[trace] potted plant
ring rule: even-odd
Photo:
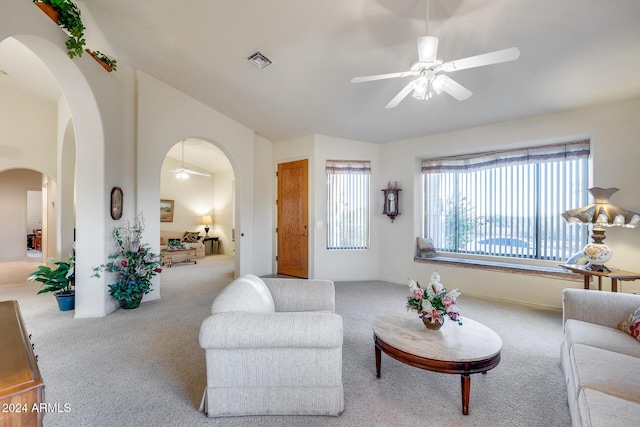
[[[53,20],[60,26],[67,30],[69,37],[65,43],[67,48],[69,57],[82,56],[84,46],[86,42],[84,38],[84,32],[85,28],[81,19],[81,13],[77,5],[70,0],[33,0],[34,3],[44,11]],[[51,13],[50,8],[57,13],[57,21],[55,15]]]
[[[71,256],[68,262],[58,261],[53,258],[48,258],[46,262],[55,264],[56,268],[54,269],[46,265],[39,266],[37,271],[30,274],[27,281],[36,281],[42,283],[42,288],[37,294],[51,292],[55,295],[60,311],[66,311],[75,309],[75,256]]]
[[[144,227],[144,219],[141,213],[136,219],[135,223],[132,225],[127,221],[125,225],[114,228],[112,235],[116,246],[116,251],[108,257],[111,261],[94,268],[94,277],[100,277],[100,271],[114,273],[114,283],[109,284],[109,292],[111,296],[118,300],[124,309],[138,308],[143,297],[152,290],[151,281],[153,277],[162,271],[161,264],[161,257],[153,252],[147,243],[141,243],[141,238]]]
[[[444,287],[440,281],[440,275],[436,272],[434,272],[429,283],[426,288],[422,288],[416,280],[408,279],[410,293],[407,297],[406,309],[416,311],[427,329],[434,330],[440,329],[444,323],[445,316],[461,325],[462,323],[457,305],[457,298],[460,294],[460,290],[456,289],[449,291]]]
[[[86,52],[90,54],[107,72],[116,71],[117,67],[117,61],[108,57],[108,56],[104,54],[99,51],[93,51],[89,49],[86,49]]]

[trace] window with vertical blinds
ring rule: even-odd
[[[448,252],[563,261],[581,249],[588,241],[587,227],[571,227],[561,219],[561,212],[588,204],[588,176],[589,140],[570,143],[445,158],[423,160],[422,167],[424,182],[424,235],[432,239],[437,249]]]
[[[327,160],[326,170],[327,180],[327,249],[367,249],[369,245],[369,231],[370,179],[371,165],[370,161],[359,161]]]

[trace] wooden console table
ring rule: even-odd
[[[625,281],[632,281],[640,279],[640,273],[636,273],[617,269],[613,269],[609,272],[603,272],[587,270],[586,265],[578,264],[566,264],[561,266],[566,269],[575,273],[583,275],[584,279],[584,289],[590,289],[589,285],[592,277],[598,277],[598,290],[602,290],[602,277],[608,277],[611,281],[611,292],[618,292],[618,280]]]
[[[44,386],[30,340],[23,321],[17,301],[1,301],[0,306],[0,346],[2,353],[0,360],[0,426],[42,426],[44,412],[37,410],[44,401]]]

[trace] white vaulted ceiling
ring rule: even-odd
[[[430,0],[428,35],[439,37],[438,57],[452,60],[515,46],[521,49],[521,58],[512,62],[456,72],[449,75],[474,93],[467,101],[457,101],[444,93],[426,102],[409,97],[393,110],[383,108],[410,78],[351,84],[352,77],[407,70],[416,59],[416,38],[425,35],[426,0],[182,0],[86,0],[80,4],[93,19],[89,23],[105,35],[106,49],[120,62],[146,72],[245,125],[273,142],[314,133],[372,142],[384,142],[629,99],[640,95],[640,0]],[[245,59],[258,49],[274,62],[261,71]]]

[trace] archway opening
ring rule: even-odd
[[[170,238],[184,237],[186,233],[197,233],[198,239],[194,246],[198,248],[198,257],[221,255],[235,256],[235,175],[231,163],[226,155],[213,143],[197,138],[187,138],[176,143],[168,152],[162,165],[160,178],[161,210],[160,218],[161,250],[168,246]]]

